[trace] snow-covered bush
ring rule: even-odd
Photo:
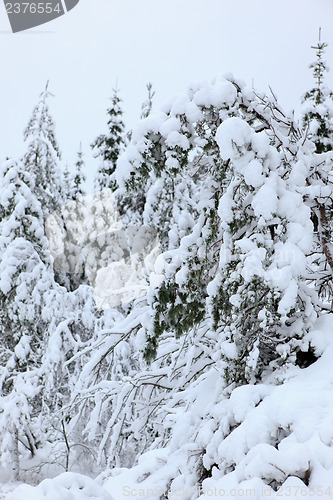
[[[23,497],[27,500],[109,500],[113,500],[111,495],[90,478],[77,473],[63,473],[53,480],[47,479],[43,481],[36,487],[25,485],[19,487],[12,493],[8,496],[8,500],[22,500]]]

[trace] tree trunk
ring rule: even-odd
[[[12,475],[12,480],[18,482],[20,479],[20,468],[19,457],[18,442],[19,444],[18,435],[18,431],[16,426],[14,426],[13,435],[13,454]]]
[[[320,231],[321,241],[326,258],[329,265],[332,271],[333,271],[333,258],[332,253],[330,247],[330,231],[329,224],[327,220],[326,211],[324,205],[319,205],[320,221]]]

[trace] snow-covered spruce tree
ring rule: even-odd
[[[49,240],[53,261],[54,274],[56,282],[63,286],[69,291],[74,291],[82,284],[87,283],[85,267],[83,260],[81,240],[77,238],[77,234],[80,228],[73,225],[81,221],[83,203],[79,202],[70,201],[62,207],[61,211],[55,212],[48,217],[46,221],[46,234]]]
[[[117,159],[124,149],[125,139],[125,126],[123,120],[123,111],[121,107],[122,101],[118,94],[119,92],[118,88],[113,90],[112,105],[107,109],[108,121],[108,133],[98,136],[91,146],[95,153],[95,157],[100,159],[101,162],[95,178],[95,189],[97,190],[108,189],[115,190],[117,186],[115,182],[111,177],[116,167]]]
[[[155,93],[155,91],[153,91],[153,86],[151,82],[150,82],[146,85],[147,91],[147,98],[143,103],[141,107],[141,119],[145,119],[146,118],[150,115],[152,108],[153,104],[153,100]]]
[[[74,229],[73,224],[65,225],[65,229],[66,233],[64,255],[69,256],[72,252],[72,261],[71,272],[68,276],[70,283],[70,290],[75,290],[80,284],[87,283],[87,279],[82,254],[82,249]],[[83,220],[83,207],[84,201],[86,176],[84,171],[85,169],[85,163],[83,157],[82,144],[80,144],[80,148],[77,154],[77,160],[75,164],[75,171],[73,181],[73,188],[71,192],[71,197],[75,204],[76,222]]]
[[[319,33],[319,41],[316,46],[311,47],[316,51],[316,61],[310,65],[315,81],[315,86],[305,94],[303,101],[302,112],[304,140],[309,139],[314,143],[314,152],[311,156],[311,165],[309,174],[306,180],[308,188],[307,196],[313,219],[318,250],[318,255],[312,258],[317,265],[314,269],[316,276],[316,285],[321,297],[332,303],[333,297],[332,279],[333,265],[333,251],[331,241],[331,236],[333,228],[333,203],[332,186],[333,176],[331,167],[333,156],[333,93],[325,84],[325,73],[329,70],[323,58],[327,44],[320,41],[320,31]]]
[[[43,442],[43,427],[40,418],[42,411],[42,377],[41,366],[47,326],[42,313],[47,293],[53,288],[53,276],[43,226],[43,216],[41,206],[34,194],[35,188],[34,180],[31,174],[25,171],[24,165],[15,163],[9,160],[1,166],[0,199],[2,216],[0,224],[0,260],[1,350],[0,376],[1,392],[0,405],[1,461],[12,466],[16,480],[19,475],[19,441],[34,455],[38,442]]]
[[[264,366],[277,359],[284,360],[287,355],[289,340],[296,345],[295,333],[301,337],[313,322],[312,298],[302,278],[306,273],[305,254],[311,250],[311,230],[310,211],[303,203],[302,197],[288,179],[297,155],[297,140],[299,136],[274,103],[243,88],[236,82],[226,80],[215,84],[220,92],[220,102],[211,91],[198,90],[187,104],[175,102],[170,114],[155,121],[154,128],[138,138],[133,136],[137,149],[137,155],[128,147],[128,157],[135,159],[119,161],[120,176],[126,174],[125,185],[129,191],[143,185],[147,186],[146,203],[143,212],[144,224],[158,226],[167,254],[166,279],[159,290],[153,307],[154,325],[153,332],[149,332],[146,353],[148,359],[156,353],[157,338],[164,332],[173,331],[177,336],[188,331],[209,315],[212,319],[212,328],[221,330],[231,344],[235,347],[235,370],[231,369],[233,361],[229,359],[230,380],[245,381],[261,375]],[[200,204],[192,206],[183,194],[184,185],[189,189],[189,180],[194,171],[192,158],[196,160],[197,186],[190,190],[200,196]],[[307,236],[303,241],[293,243],[292,228],[303,226]],[[286,200],[300,206],[299,219],[283,207]],[[269,197],[264,198],[265,191],[272,196],[271,210],[263,208]],[[300,317],[311,317],[309,324],[299,325]],[[295,274],[286,275],[288,268],[293,268]],[[293,264],[293,259],[302,264],[302,268]],[[181,112],[181,105],[190,111]],[[206,184],[199,183],[200,175]]]
[[[332,107],[333,93],[325,84],[324,79],[328,69],[324,56],[327,44],[320,41],[320,31],[318,44],[312,47],[316,52],[316,60],[309,65],[313,72],[313,76],[315,80],[315,85],[310,91],[306,92],[303,98],[303,126],[306,130],[309,136],[316,145],[316,153],[321,153],[333,150],[333,112]]]
[[[219,329],[225,337],[226,349],[222,354],[227,362],[225,376],[227,381],[239,383],[254,382],[260,379],[265,369],[272,370],[275,363],[283,363],[302,344],[302,338],[312,326],[316,317],[316,300],[305,280],[307,269],[306,257],[312,250],[312,223],[310,219],[310,211],[290,180],[289,173],[284,164],[284,151],[278,147],[265,131],[257,132],[242,119],[234,117],[224,121],[218,129],[217,138],[223,159],[230,162],[229,167],[232,174],[231,182],[221,198],[218,211],[223,232],[220,253],[219,271],[208,286],[208,306],[213,318],[213,328]]]
[[[73,191],[73,180],[68,163],[67,163],[64,168],[64,178],[63,176],[64,181],[63,183],[64,187],[64,191],[67,195],[66,197],[66,201],[71,198],[71,194]]]
[[[51,213],[59,208],[65,200],[67,194],[65,191],[63,175],[59,163],[61,156],[55,136],[55,127],[54,122],[49,112],[48,99],[52,95],[48,89],[48,81],[44,90],[41,94],[39,101],[34,110],[31,118],[24,133],[24,139],[28,144],[28,148],[23,160],[25,166],[25,170],[31,174],[35,180],[34,190],[36,195],[42,206],[44,218]]]
[[[77,154],[77,160],[75,164],[75,173],[73,181],[74,187],[72,194],[73,200],[77,200],[82,197],[86,194],[84,185],[86,181],[86,176],[84,171],[85,169],[85,163],[83,157],[82,144],[80,144],[80,148]]]
[[[55,282],[53,264],[49,250],[49,242],[45,236],[42,207],[35,195],[35,182],[33,176],[25,170],[25,165],[8,160],[1,166],[0,173],[0,311],[0,333],[1,337],[0,360],[0,385],[1,389],[0,410],[1,462],[13,470],[13,477],[17,479],[20,473],[20,456],[26,460],[28,451],[38,467],[42,466],[35,457],[38,448],[51,445],[56,447],[53,462],[65,467],[65,442],[72,444],[74,437],[65,435],[65,418],[68,414],[66,406],[85,359],[84,355],[78,356],[78,352],[85,349],[93,337],[97,317],[92,290],[86,286],[82,286],[72,294]],[[76,448],[72,451],[70,463],[79,456],[74,452],[85,447],[77,435],[75,439]]]
[[[57,249],[57,254],[54,266],[56,281],[60,284],[66,287],[68,291],[72,291],[78,288],[82,284],[87,282],[82,253],[82,225],[86,212],[84,205],[85,188],[84,185],[86,179],[84,171],[85,165],[83,158],[82,146],[80,146],[75,167],[74,176],[68,169],[67,184],[67,203],[64,203],[61,209],[51,214],[47,221],[47,232],[52,241],[52,246],[54,250],[57,239],[61,241],[61,249]]]

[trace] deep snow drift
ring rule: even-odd
[[[294,366],[283,367],[271,375],[263,384],[239,386],[228,395],[219,393],[218,372],[197,382],[188,394],[189,406],[180,408],[176,416],[173,437],[168,448],[154,450],[142,455],[137,465],[131,469],[116,469],[106,472],[94,480],[76,473],[64,473],[54,479],[47,479],[36,487],[21,484],[13,492],[6,495],[4,490],[0,497],[9,500],[112,500],[118,500],[135,497],[153,500],[165,498],[180,498],[184,499],[213,497],[224,498],[293,498],[318,497],[327,498],[333,495],[333,424],[333,314],[327,314],[320,318],[312,331],[304,341],[304,347],[312,345],[319,359],[305,369]],[[188,471],[190,456],[201,446],[206,447],[204,468],[211,471],[211,477],[204,479],[201,485],[191,483]],[[190,437],[195,427],[196,439],[191,443]],[[172,477],[177,478],[170,483]]]

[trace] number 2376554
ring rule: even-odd
[[[62,14],[62,8],[60,2],[54,5],[53,3],[47,2],[37,2],[39,3],[24,2],[20,3],[16,2],[6,2],[5,7],[8,15],[9,14],[49,14],[55,13]]]

